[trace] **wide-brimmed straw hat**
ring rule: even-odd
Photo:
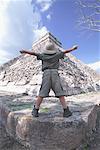
[[[51,42],[47,43],[46,42],[44,53],[47,54],[53,54],[57,52],[57,49],[56,49],[54,44]]]

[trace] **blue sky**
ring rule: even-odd
[[[63,48],[67,49],[75,44],[79,44],[79,49],[76,51],[72,52],[72,54],[85,63],[90,64],[90,63],[94,63],[100,60],[100,46],[99,42],[100,38],[100,33],[83,29],[79,26],[78,27],[77,22],[78,20],[81,15],[79,9],[79,7],[75,0],[0,0],[0,64],[2,64],[11,59],[20,55],[19,50],[22,48],[30,49],[32,47],[32,43],[43,35],[48,31],[50,31],[62,44]]]

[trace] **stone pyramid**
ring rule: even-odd
[[[35,56],[32,56],[27,54],[23,54],[18,57],[15,58],[4,64],[0,67],[0,85],[1,89],[6,89],[10,90],[11,87],[16,87],[17,89],[21,88],[22,91],[23,89],[27,92],[32,91],[33,96],[34,95],[37,95],[38,92],[41,84],[42,79],[41,62],[42,61],[37,60]],[[63,86],[67,93],[67,95],[71,95],[76,94],[100,90],[100,75],[95,72],[94,70],[90,69],[87,65],[83,63],[72,55],[72,54],[69,53],[68,55],[67,53],[64,59],[60,61],[60,65],[59,72]],[[46,33],[44,36],[37,41],[33,43],[32,47],[32,51],[40,53],[43,51],[45,43],[50,40],[54,43],[59,50],[63,50],[62,45],[51,33]],[[51,90],[51,92],[51,97],[53,94]]]

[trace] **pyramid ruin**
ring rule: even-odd
[[[33,95],[37,95],[39,90],[40,84],[41,86],[42,76],[41,65],[41,61],[37,60],[35,56],[32,56],[27,54],[23,54],[18,57],[15,58],[4,64],[0,67],[0,89],[7,90],[11,90],[11,86],[13,92],[13,87],[16,87],[16,89],[20,89],[18,88],[24,89],[25,92],[29,92],[31,91]],[[64,59],[60,61],[60,65],[59,72],[63,86],[67,93],[67,95],[71,95],[76,94],[100,90],[100,75],[95,72],[94,70],[90,69],[87,65],[83,63],[72,55],[72,54],[69,53],[68,55],[67,53]],[[32,47],[32,51],[40,53],[43,51],[45,43],[50,40],[51,41],[54,43],[59,50],[63,50],[62,45],[51,33],[46,33],[44,36],[37,41],[33,43]],[[55,95],[54,94],[51,90],[51,96]]]

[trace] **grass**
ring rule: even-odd
[[[83,150],[89,150],[89,146],[87,143],[85,145],[84,143]]]
[[[18,104],[14,103],[10,103],[8,106],[12,111],[16,111],[29,108],[32,109],[33,107],[33,103],[16,103]]]
[[[48,112],[49,110],[49,109],[45,107],[46,108],[41,108],[41,112]]]

